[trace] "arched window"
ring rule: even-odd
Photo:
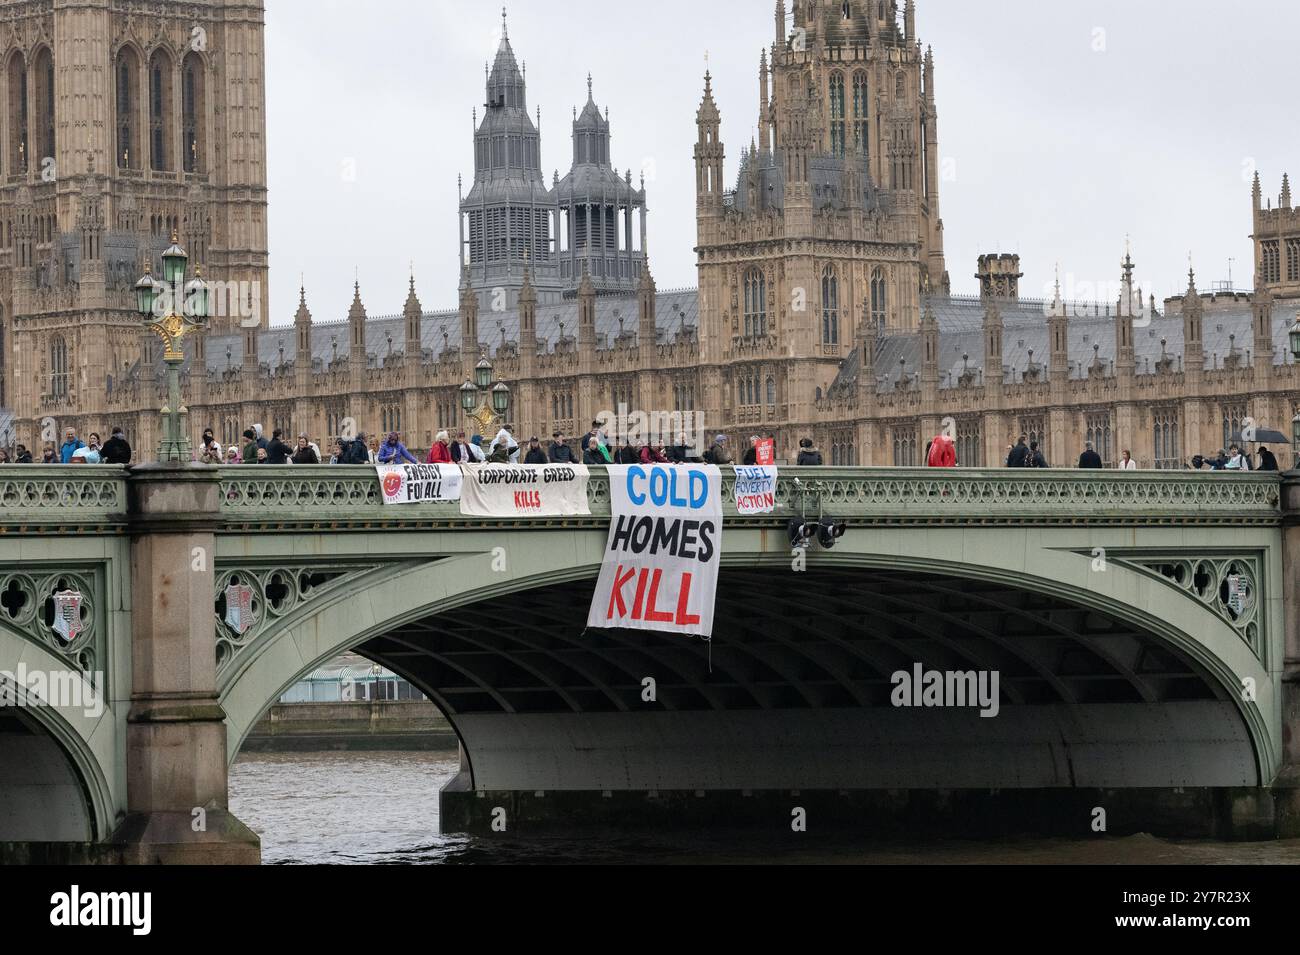
[[[827,266],[822,272],[822,342],[826,345],[838,345],[838,331],[839,312],[838,293],[838,279],[832,266]]]
[[[767,334],[766,281],[764,273],[759,269],[751,269],[744,274],[744,337],[763,337]]]
[[[11,174],[24,174],[27,170],[28,154],[30,150],[28,142],[28,98],[26,61],[22,53],[16,51],[10,60],[8,73],[9,103],[9,134],[10,144],[9,169]]]
[[[868,118],[868,86],[867,77],[864,72],[859,71],[854,74],[853,81],[853,120],[854,142],[855,149],[859,151],[866,157],[870,152],[868,137],[869,122]]]
[[[829,83],[830,97],[830,119],[831,151],[833,155],[841,156],[845,155],[845,87],[843,74],[836,72],[831,74]]]
[[[41,47],[33,58],[31,73],[35,86],[35,126],[36,152],[32,158],[42,172],[46,168],[46,160],[53,161],[56,154],[55,121],[55,82],[53,57],[48,47]]]
[[[188,173],[203,173],[206,168],[204,160],[206,107],[205,103],[203,61],[197,52],[191,51],[185,58],[182,65],[182,159],[184,171]]]
[[[68,390],[68,359],[66,341],[60,336],[55,336],[51,342],[50,351],[50,367],[51,371],[50,392],[54,397],[66,397]]]
[[[171,124],[173,101],[172,63],[168,55],[161,49],[156,51],[151,58],[149,71],[150,87],[150,99],[149,106],[150,168],[156,171],[168,171],[173,170]]]
[[[118,169],[140,169],[139,120],[137,114],[140,62],[138,55],[132,47],[125,46],[118,53],[114,71],[115,93],[116,159]]]
[[[886,282],[883,270],[878,267],[872,271],[870,286],[870,300],[872,324],[877,331],[883,330],[886,322],[887,308]]]
[[[906,94],[906,77],[904,72],[901,71],[896,74],[896,99],[901,100],[905,98]]]
[[[776,401],[776,389],[774,377],[769,376],[766,381],[766,397],[768,405],[775,405]]]

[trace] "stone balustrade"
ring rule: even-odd
[[[797,468],[781,468],[775,514],[739,518],[731,502],[733,477],[724,469],[724,509],[732,521],[774,525],[804,512],[814,517],[818,511],[863,523],[892,525],[989,524],[1277,525],[1281,520],[1277,474],[1170,471],[1013,470],[1009,469]],[[220,468],[220,524],[232,530],[257,527],[362,529],[375,526],[420,528],[437,524],[484,524],[493,522],[462,516],[456,503],[383,506],[376,474],[366,467],[319,466]],[[121,532],[127,522],[127,469],[108,465],[66,466],[0,466],[0,534],[85,534]],[[588,493],[592,518],[525,518],[502,520],[501,524],[603,524],[610,514],[608,476],[604,467],[592,467]]]

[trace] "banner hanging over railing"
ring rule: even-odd
[[[504,517],[545,516],[579,516],[591,514],[586,493],[590,473],[584,464],[547,464],[543,465],[471,465],[463,467],[464,480],[460,498],[462,515]]]
[[[600,574],[589,612],[587,627],[656,630],[710,637],[712,631],[722,532],[721,472],[714,466],[608,466],[611,504],[611,524]]]
[[[459,501],[462,489],[462,474],[459,466],[450,464],[376,464],[376,468],[382,492],[383,504],[402,504]]]
[[[734,467],[735,473],[734,502],[738,515],[770,514],[775,509],[778,478],[778,469],[774,466],[747,466],[739,465]]]

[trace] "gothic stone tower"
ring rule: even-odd
[[[720,115],[706,74],[705,95],[697,116],[697,215],[702,349],[705,363],[721,368],[704,389],[710,409],[738,408],[736,424],[772,426],[809,419],[818,389],[828,384],[860,335],[918,329],[923,288],[948,288],[938,196],[937,127],[933,56],[916,42],[914,0],[907,0],[901,21],[895,0],[796,0],[789,18],[783,0],[777,0],[775,43],[760,57],[758,134],[742,153],[735,191],[724,189]]]
[[[101,0],[0,0],[0,317],[0,332],[8,389],[0,404],[13,406],[19,422],[17,439],[38,448],[41,418],[102,429],[126,389],[143,389],[151,406],[153,349],[134,310],[132,286],[149,261],[158,273],[158,256],[174,231],[216,291],[222,313],[211,320],[215,332],[267,321],[267,250],[263,22],[263,0],[195,0],[182,4],[143,4]]]
[[[471,284],[484,311],[500,312],[515,309],[523,282],[526,261],[539,304],[551,304],[560,300],[561,280],[552,242],[553,218],[557,212],[554,196],[545,183],[541,169],[540,134],[527,109],[526,80],[509,41],[503,17],[502,38],[487,80],[483,121],[476,124],[474,141],[475,175],[471,191],[460,199],[460,245],[463,266],[468,267]]]
[[[0,328],[10,387],[3,399],[18,416],[17,438],[39,451],[39,421],[49,416],[64,424],[104,427],[100,417],[132,387],[151,406],[153,343],[141,330],[132,288],[148,261],[159,273],[159,254],[175,232],[217,293],[213,331],[266,322],[266,165],[262,0],[195,0],[185,4],[126,5],[106,0],[4,0],[0,49],[0,287]]]
[[[1272,200],[1263,201],[1259,174],[1255,173],[1252,192],[1253,232],[1251,237],[1255,245],[1256,287],[1278,298],[1300,297],[1300,205],[1293,205],[1291,186],[1288,175],[1284,173],[1277,206],[1273,207]]]

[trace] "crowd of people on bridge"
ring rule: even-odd
[[[83,441],[75,428],[65,428],[62,443],[44,442],[39,457],[23,443],[17,443],[11,448],[0,447],[0,464],[131,464],[132,450],[121,428],[113,428],[107,441],[102,441],[99,433],[91,431]]]
[[[491,464],[675,464],[752,465],[758,463],[760,445],[768,444],[775,455],[775,435],[752,435],[738,460],[727,434],[716,434],[706,450],[700,454],[684,433],[670,443],[611,439],[603,421],[594,421],[590,430],[574,443],[557,429],[545,446],[536,434],[523,443],[516,440],[509,425],[501,427],[489,443],[480,435],[439,430],[423,460],[404,444],[398,431],[381,436],[358,432],[354,438],[336,437],[326,453],[305,431],[290,445],[281,429],[273,429],[268,439],[261,424],[254,424],[242,433],[243,442],[223,448],[208,427],[193,453],[193,462],[212,465],[263,464],[397,464],[402,463]],[[91,431],[83,442],[75,428],[68,427],[61,443],[46,442],[38,457],[21,442],[10,449],[0,447],[0,464],[130,464],[133,453],[122,427],[114,427],[107,442]],[[1279,471],[1278,459],[1265,444],[1252,453],[1235,443],[1211,456],[1196,454],[1183,468],[1218,471]],[[1005,467],[1051,468],[1039,442],[1024,434],[1007,448]],[[950,434],[938,434],[927,443],[921,462],[923,467],[960,468],[956,443]],[[824,466],[823,454],[809,437],[801,439],[795,461],[796,466]],[[1105,469],[1105,462],[1089,440],[1078,458],[1077,469]],[[1129,449],[1123,449],[1114,470],[1138,470],[1138,466]]]
[[[1255,456],[1234,442],[1228,449],[1220,449],[1214,458],[1196,454],[1184,468],[1198,470],[1206,468],[1216,471],[1279,471],[1279,465],[1276,457],[1266,445],[1260,445]],[[1022,433],[1017,442],[1007,447],[1005,466],[1011,468],[1051,468],[1038,441]],[[926,444],[922,466],[952,468],[959,467],[954,439],[949,434],[938,434]],[[1103,470],[1107,467],[1091,441],[1086,441],[1077,463],[1077,469]],[[1138,466],[1129,449],[1122,449],[1120,460],[1114,465],[1114,469],[1128,471],[1138,470]]]

